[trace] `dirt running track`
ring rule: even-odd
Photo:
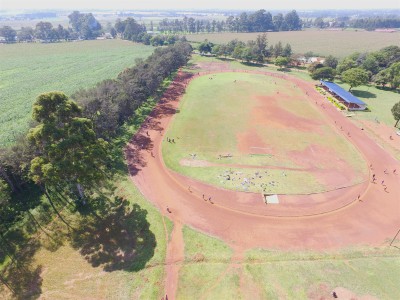
[[[371,183],[370,178],[366,178],[365,182],[356,186],[320,194],[305,196],[282,196],[281,204],[273,206],[263,204],[260,195],[219,189],[182,176],[167,169],[164,164],[161,153],[163,134],[174,114],[186,86],[191,78],[189,74],[179,73],[175,81],[166,92],[164,97],[125,150],[132,179],[142,193],[176,224],[186,224],[208,234],[219,237],[226,242],[238,253],[256,247],[283,249],[311,249],[318,250],[338,248],[353,245],[382,245],[392,238],[400,228],[400,163],[368,137],[363,130],[359,129],[316,92],[312,84],[290,76],[264,72],[257,73],[272,76],[277,76],[291,81],[309,95],[309,101],[321,111],[339,134],[345,135],[363,155],[368,165],[373,164],[369,176],[376,174],[376,183]],[[174,231],[168,250],[167,263],[175,264],[177,255],[183,260],[183,239],[180,233]],[[173,278],[172,282],[167,279],[167,290],[170,300],[175,298],[177,274],[180,268],[169,268],[167,278]],[[165,212],[168,205],[172,213]],[[395,168],[399,175],[392,173]],[[382,180],[387,187],[385,192]],[[361,194],[361,201],[356,199]],[[207,200],[211,197],[212,204]],[[388,174],[383,173],[387,168]],[[207,201],[203,200],[203,193]],[[181,248],[175,256],[177,249]]]

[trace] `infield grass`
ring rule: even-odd
[[[165,163],[170,168],[189,177],[230,189],[258,192],[264,191],[273,193],[298,194],[323,191],[327,189],[312,173],[306,171],[309,166],[325,169],[337,168],[339,163],[349,165],[355,172],[355,177],[350,180],[352,184],[359,183],[365,171],[365,163],[354,147],[328,125],[321,114],[309,103],[301,89],[297,88],[289,81],[262,75],[246,73],[221,73],[195,78],[189,85],[181,103],[180,110],[169,127],[165,137],[174,138],[175,143],[171,143],[164,139],[162,150]],[[305,162],[310,155],[314,155],[314,151],[323,151],[329,157],[316,157],[315,161]],[[251,177],[253,184],[243,184]],[[291,159],[294,154],[298,159]]]
[[[17,135],[25,131],[31,118],[32,105],[38,95],[45,92],[54,91],[61,91],[69,95],[81,88],[88,88],[105,79],[114,78],[125,68],[133,66],[136,58],[145,58],[153,52],[153,47],[120,40],[98,40],[90,41],[55,43],[50,44],[26,43],[0,45],[0,140],[0,146],[8,145],[12,143]]]

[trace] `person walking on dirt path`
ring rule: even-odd
[[[168,213],[171,213],[171,211],[169,207],[168,208],[168,205],[166,209]]]
[[[191,187],[189,185],[188,190],[191,194],[192,192]]]
[[[396,169],[394,169],[393,172],[393,174],[397,174],[396,171]]]
[[[382,180],[381,185],[384,185],[384,180]]]
[[[146,135],[149,136],[149,132],[147,131],[146,130]]]
[[[359,194],[357,198],[360,202],[360,199],[361,195]]]
[[[387,194],[388,193],[387,188],[387,186],[385,186],[384,190]]]
[[[384,174],[388,174],[388,172],[386,168],[384,171]]]

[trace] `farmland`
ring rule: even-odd
[[[0,93],[0,146],[11,144],[16,135],[27,129],[33,101],[41,93],[56,90],[62,91],[69,95],[78,89],[93,86],[102,79],[115,78],[120,71],[127,67],[134,65],[135,59],[147,57],[154,51],[152,47],[119,40],[103,40],[101,41],[91,41],[68,43],[40,44],[17,44],[0,46],[0,68],[1,72]]]
[[[381,49],[386,46],[393,45],[400,46],[400,32],[390,33],[359,31],[348,30],[344,31],[331,31],[309,30],[303,31],[271,32],[267,33],[268,39],[270,45],[279,42],[291,44],[294,53],[304,53],[309,51],[321,55],[333,55],[339,58],[343,58],[348,55],[354,52],[368,52]],[[214,43],[226,43],[233,39],[237,39],[246,42],[249,40],[254,40],[259,33],[217,33],[215,34],[199,34],[186,36],[189,41],[196,42],[201,42],[207,39]]]

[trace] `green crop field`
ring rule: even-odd
[[[301,90],[293,87],[292,82],[263,75],[231,72],[199,77],[193,80],[189,86],[181,104],[180,113],[176,115],[165,136],[175,139],[175,143],[163,142],[163,158],[168,167],[189,177],[230,189],[258,192],[262,191],[281,194],[306,193],[311,191],[320,192],[333,187],[318,180],[318,175],[307,171],[315,165],[319,168],[332,171],[338,168],[337,162],[344,168],[349,167],[355,175],[347,179],[353,184],[359,183],[365,171],[365,163],[353,146],[335,132],[331,128],[305,97]],[[310,155],[314,157],[311,166],[304,162]],[[334,156],[338,158],[334,163],[330,157]],[[253,183],[248,184],[250,177]],[[191,155],[196,154],[195,160]]]
[[[400,46],[400,32],[391,33],[360,31],[333,31],[308,30],[304,31],[276,32],[267,33],[269,45],[279,42],[291,44],[294,53],[304,53],[309,51],[321,55],[333,55],[339,58],[342,58],[354,52],[369,52],[381,49],[386,46],[393,45]],[[249,40],[254,40],[259,33],[215,33],[213,34],[205,34],[187,35],[187,40],[195,42],[201,42],[207,39],[214,43],[226,43],[233,39],[237,39],[245,42]]]
[[[62,91],[69,95],[79,89],[93,86],[99,81],[110,78],[114,78],[125,68],[133,66],[136,58],[145,58],[153,52],[153,47],[120,40],[101,40],[97,41],[91,41],[45,44],[22,44],[0,45],[0,146],[8,145],[13,142],[15,135],[24,132],[28,127],[33,102],[40,93],[57,90]]]

